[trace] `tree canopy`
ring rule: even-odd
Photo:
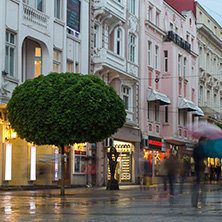
[[[115,133],[118,129],[122,127],[125,122],[126,114],[123,102],[114,89],[103,82],[100,78],[93,75],[84,75],[73,73],[51,73],[46,76],[41,75],[34,79],[27,80],[22,84],[16,87],[7,105],[8,117],[11,126],[17,133],[20,138],[25,138],[27,142],[32,142],[38,145],[52,145],[61,146],[83,142],[89,142],[93,143],[98,142],[106,138]]]

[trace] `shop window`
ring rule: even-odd
[[[86,169],[86,160],[85,162],[87,151],[87,145],[85,144],[81,144],[81,143],[79,144],[75,144],[74,147],[74,173],[77,174],[84,174]]]

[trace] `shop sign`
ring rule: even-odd
[[[162,139],[157,137],[149,136],[149,148],[157,150],[161,150],[162,146]]]

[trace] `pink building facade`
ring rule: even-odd
[[[166,2],[162,0],[153,0],[151,1],[141,1],[141,14],[140,27],[141,39],[140,51],[141,55],[140,66],[140,101],[139,106],[140,116],[139,120],[142,137],[141,147],[144,148],[145,157],[151,159],[153,167],[153,175],[158,177],[158,167],[164,156],[173,153],[178,154],[179,157],[183,157],[190,161],[192,147],[194,142],[188,133],[187,126],[195,121],[198,121],[198,117],[204,114],[198,107],[198,68],[197,53],[198,47],[194,11],[184,11],[182,14],[177,11]]]

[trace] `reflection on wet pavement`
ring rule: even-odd
[[[170,195],[156,188],[151,189],[148,191],[140,191],[138,187],[134,186],[133,188],[114,191],[108,191],[104,189],[98,189],[90,190],[90,188],[83,190],[74,189],[67,191],[66,197],[60,197],[58,191],[50,191],[47,195],[47,191],[22,191],[0,192],[0,209],[1,221],[118,221],[161,221],[192,221],[219,221],[222,214],[222,204],[221,191],[220,187],[207,187],[206,192],[206,201],[199,200],[198,207],[194,209],[191,205],[191,187],[187,186],[183,194],[176,193],[171,203],[170,200]]]

